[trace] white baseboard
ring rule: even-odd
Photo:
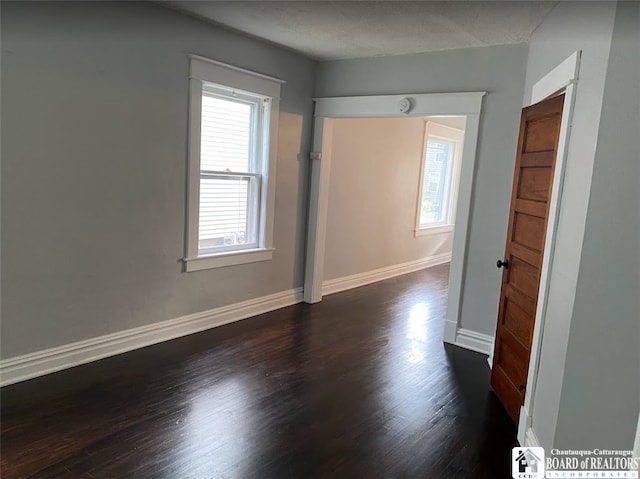
[[[324,281],[322,288],[322,294],[327,295],[366,285],[380,281],[416,271],[451,261],[451,252],[446,254],[436,255],[427,258],[378,269],[335,279]]]
[[[457,322],[446,320],[444,326],[443,341],[450,344],[455,344],[458,329]]]
[[[495,344],[495,340],[493,337],[491,343],[490,347],[490,351],[487,361],[489,365],[489,366],[491,370],[493,366],[494,354]]]
[[[517,434],[518,443],[523,447],[542,447],[542,446],[535,432],[532,427],[532,418],[524,404],[520,409]]]
[[[303,297],[302,288],[295,289],[205,311],[140,327],[15,357],[0,361],[0,386],[8,385],[107,357],[180,337],[251,317],[302,302]]]
[[[523,404],[520,409],[519,417],[517,427],[517,438],[518,442],[521,446],[525,447],[526,437],[527,432],[531,427],[532,423],[531,418],[526,407]]]
[[[523,447],[542,447],[533,429],[532,428],[528,428],[525,435],[525,438]]]
[[[492,347],[494,339],[492,336],[487,335],[462,328],[458,328],[456,335],[455,345],[477,352],[488,355],[490,355],[492,351]]]

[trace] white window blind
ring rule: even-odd
[[[258,213],[260,190],[260,176],[257,172],[255,156],[256,145],[255,138],[255,128],[258,105],[256,101],[225,98],[214,92],[205,83],[202,99],[200,180],[199,237],[199,248],[202,252],[257,247]]]
[[[221,171],[248,172],[250,168],[249,164],[251,141],[251,123],[254,105],[247,103],[220,98],[212,93],[208,93],[206,85],[203,89],[202,106],[201,141],[201,170]]]

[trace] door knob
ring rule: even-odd
[[[506,269],[508,268],[509,264],[508,260],[503,260],[505,261],[499,260],[498,259],[497,264],[496,262],[497,268],[502,268],[502,267]]]

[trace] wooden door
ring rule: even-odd
[[[564,100],[564,95],[560,95],[523,109],[521,119],[511,201],[509,222],[504,259],[498,261],[498,267],[503,267],[503,271],[491,382],[492,388],[516,424],[524,398],[538,295],[544,246],[556,155]]]

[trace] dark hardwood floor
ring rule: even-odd
[[[510,448],[515,445],[515,427],[489,388],[489,370],[485,356],[442,343],[448,274],[448,264],[330,296],[313,306],[303,304],[11,386],[2,389],[1,458],[2,478],[174,478],[178,479],[335,477],[342,478],[510,478]]]

